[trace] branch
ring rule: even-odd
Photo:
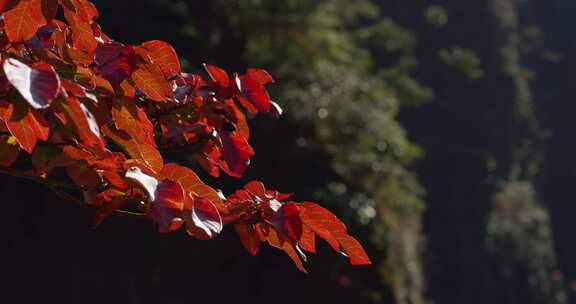
[[[21,171],[9,168],[0,167],[0,173],[3,174],[15,177],[27,179],[44,185],[51,189],[55,194],[64,199],[84,207],[94,207],[89,205],[88,205],[82,200],[75,196],[65,192],[60,189],[65,189],[83,191],[89,190],[92,188],[84,187],[80,186],[58,181],[43,178],[31,175]],[[118,214],[127,215],[135,217],[144,217],[148,216],[144,213],[134,212],[119,209],[119,210],[114,211]]]

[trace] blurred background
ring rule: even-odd
[[[265,68],[277,79],[270,93],[286,112],[278,121],[262,115],[252,121],[256,157],[244,178],[203,179],[228,193],[252,179],[264,180],[271,188],[297,193],[296,200],[312,198],[337,213],[366,247],[374,263],[372,267],[354,268],[324,245],[308,264],[310,275],[300,274],[282,252],[264,246],[256,258],[245,252],[232,229],[227,228],[220,239],[210,242],[195,241],[183,233],[159,234],[149,221],[117,216],[94,228],[90,211],[64,202],[46,189],[25,181],[0,176],[0,190],[3,194],[1,290],[23,303],[40,300],[58,303],[188,303],[209,301],[219,303],[336,303],[447,304],[563,304],[576,303],[576,164],[574,83],[576,55],[576,0],[188,0],[93,0],[101,12],[100,23],[110,38],[133,44],[158,38],[173,44],[188,71],[199,71],[202,62],[215,64],[231,71],[242,71],[249,66]],[[194,165],[183,154],[176,159]]]

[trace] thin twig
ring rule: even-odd
[[[92,207],[88,205],[82,200],[73,195],[72,195],[61,190],[61,188],[72,190],[84,191],[88,189],[85,187],[78,186],[63,182],[46,179],[28,174],[14,169],[8,168],[4,168],[0,167],[0,173],[15,177],[27,179],[41,184],[45,185],[57,195],[62,198],[66,200],[77,204],[84,207]],[[115,211],[116,213],[126,215],[137,217],[145,217],[148,216],[144,213],[134,212],[120,209]]]

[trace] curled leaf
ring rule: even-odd
[[[4,61],[3,66],[4,72],[8,80],[18,91],[30,105],[36,109],[42,109],[47,108],[58,93],[60,88],[60,80],[53,67],[47,64],[41,64],[31,67],[24,63],[14,58],[9,58]]]

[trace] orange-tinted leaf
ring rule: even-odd
[[[235,120],[235,124],[237,132],[243,137],[247,140],[249,139],[250,135],[249,127],[245,116],[235,103],[230,99],[229,99],[224,102],[227,106],[227,110],[228,109],[231,111],[233,116]]]
[[[72,34],[72,41],[75,48],[85,51],[91,55],[99,44],[95,37],[91,26],[89,18],[79,1],[66,1],[66,4],[62,5],[66,19],[69,23]]]
[[[165,78],[163,73],[159,66],[154,64],[141,64],[132,74],[132,79],[139,89],[149,98],[153,100],[162,102],[166,100],[166,97],[172,95],[172,89],[169,82]]]
[[[32,38],[39,28],[47,23],[42,11],[42,0],[21,0],[10,10],[4,13],[5,32],[10,42],[18,42]]]
[[[194,172],[192,169],[171,163],[165,165],[161,172],[161,175],[166,178],[179,182],[185,190],[191,192],[196,196],[207,199],[215,205],[221,213],[225,213],[225,207],[218,193],[212,188],[203,183],[200,179]]]
[[[201,197],[189,195],[187,202],[192,206],[187,206],[186,211],[190,213],[187,219],[187,232],[196,238],[202,240],[209,240],[214,238],[222,231],[223,227],[222,219],[215,205],[208,199]]]
[[[181,219],[185,196],[184,191],[180,183],[168,179],[164,179],[159,183],[155,192],[155,198],[151,203],[148,212],[152,218],[160,224],[164,231],[172,231],[178,229],[182,224],[183,219]]]
[[[43,64],[31,67],[23,63],[16,59],[10,58],[4,61],[3,68],[8,80],[18,91],[31,106],[37,109],[47,108],[58,93],[60,86],[60,80],[51,65]]]
[[[166,78],[169,79],[181,73],[181,69],[179,60],[177,55],[173,47],[169,44],[163,41],[157,40],[143,42],[142,46],[147,52],[150,59],[161,68]]]
[[[41,116],[32,109],[27,109],[23,104],[17,103],[14,105],[10,104],[6,105],[6,110],[4,114],[4,120],[9,131],[16,139],[21,148],[31,154],[37,143],[38,139],[47,140],[49,136],[49,128],[46,123],[41,117]]]
[[[234,225],[235,230],[239,236],[241,242],[244,247],[249,253],[249,254],[253,256],[257,254],[259,246],[262,241],[258,234],[255,230],[253,225],[239,224]]]
[[[138,107],[133,99],[121,98],[118,105],[115,105],[112,109],[112,117],[117,129],[127,132],[134,140],[143,141],[151,146],[156,147],[154,139],[154,129],[152,124],[142,109]]]
[[[304,267],[300,258],[293,245],[274,229],[270,229],[268,235],[267,239],[269,244],[274,247],[282,250],[290,257],[298,269],[303,272],[307,274],[307,270]]]
[[[69,120],[73,122],[73,127],[79,139],[87,145],[93,147],[95,146],[100,147],[104,146],[101,136],[100,129],[94,116],[85,105],[75,97],[71,96],[61,101],[63,102],[56,103],[66,115]]]
[[[298,243],[299,245],[302,249],[315,254],[316,250],[315,239],[315,234],[309,226],[303,225],[302,230],[302,234]]]
[[[156,172],[159,172],[164,167],[162,155],[156,148],[147,142],[140,139],[132,138],[126,131],[118,130],[114,128],[105,127],[103,130],[104,134],[111,139],[123,149],[129,155],[136,160],[140,161],[140,162]]]
[[[68,175],[76,184],[81,186],[88,187],[99,187],[101,180],[99,174],[93,169],[89,168],[82,164],[77,165],[72,165],[65,168]]]
[[[348,234],[346,226],[332,213],[316,204],[310,202],[306,202],[301,205],[301,218],[304,224],[308,226],[317,234],[324,239],[337,251],[343,250],[350,260],[351,264],[356,265],[365,265],[371,263],[369,258],[359,242]],[[337,244],[333,243],[337,240]]]

